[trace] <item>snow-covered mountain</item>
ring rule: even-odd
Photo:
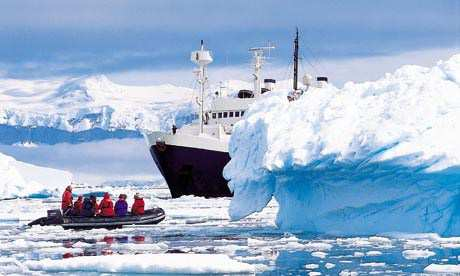
[[[42,132],[57,131],[75,133],[97,129],[108,131],[137,131],[145,129],[162,129],[169,128],[173,122],[179,125],[193,120],[195,107],[193,89],[173,86],[168,84],[148,87],[124,86],[112,82],[104,76],[94,76],[89,77],[59,80],[26,80],[0,79],[0,125],[12,127],[19,129],[27,128],[26,133],[32,131],[36,132],[38,127]],[[15,136],[14,130],[5,127],[2,132]]]
[[[65,171],[32,165],[30,164],[18,161],[11,157],[0,153],[0,199],[29,196],[38,194],[45,195],[57,194],[62,191],[63,187],[70,184],[72,177],[71,173]]]
[[[280,205],[277,222],[281,228],[308,231],[332,232],[347,234],[369,234],[393,231],[410,232],[435,232],[445,235],[460,235],[460,54],[431,68],[415,66],[405,66],[375,82],[348,83],[341,90],[331,85],[320,89],[311,89],[296,102],[287,102],[286,93],[271,93],[262,100],[255,103],[245,115],[244,120],[236,124],[230,144],[231,161],[225,168],[224,173],[234,192],[230,212],[232,218],[237,219],[262,209],[274,197]]]

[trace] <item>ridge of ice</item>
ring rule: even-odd
[[[340,89],[328,84],[323,88],[312,88],[297,101],[288,102],[286,98],[287,92],[269,93],[250,107],[243,120],[235,125],[229,148],[231,160],[224,169],[224,173],[234,194],[229,210],[232,219],[239,219],[263,209],[273,196],[280,205],[276,223],[285,230],[323,232],[349,234],[371,234],[389,232],[434,232],[444,235],[460,235],[460,208],[458,204],[460,175],[460,53],[429,68],[412,65],[405,66],[377,81],[360,83],[347,83]]]

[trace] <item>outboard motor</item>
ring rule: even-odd
[[[62,224],[63,222],[63,217],[61,211],[62,210],[56,209],[52,209],[54,210],[49,210],[47,211],[47,215],[48,225],[53,225]]]
[[[29,226],[38,225],[42,226],[53,225],[61,225],[63,222],[63,217],[60,209],[54,209],[52,210],[48,210],[47,213],[47,217],[42,217],[37,219],[33,221],[28,224]]]

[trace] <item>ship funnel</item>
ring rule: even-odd
[[[328,82],[328,77],[320,76],[319,76],[316,78],[317,82],[317,86],[320,88],[326,86]]]
[[[268,91],[273,91],[275,89],[276,81],[275,79],[264,79],[264,88]]]

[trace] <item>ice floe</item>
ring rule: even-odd
[[[31,270],[38,270],[50,272],[87,272],[110,273],[162,273],[167,274],[171,273],[178,274],[200,274],[223,273],[253,273],[256,271],[254,266],[249,264],[236,261],[231,259],[227,255],[213,254],[139,254],[135,255],[120,255],[98,256],[85,256],[58,260],[46,259],[38,261],[28,261],[24,264]]]

